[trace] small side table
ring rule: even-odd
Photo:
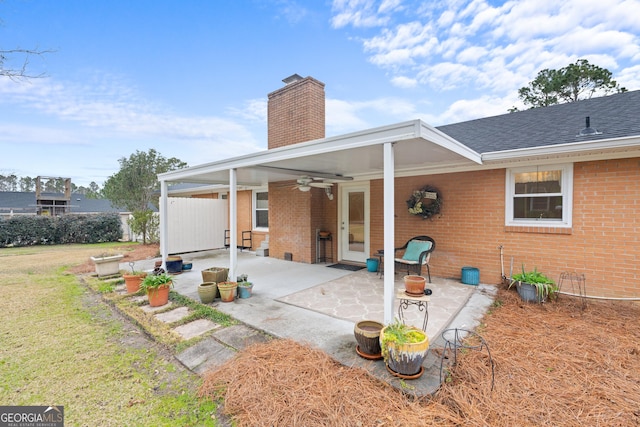
[[[333,262],[333,252],[332,235],[330,234],[326,236],[322,236],[318,235],[317,240],[318,238],[318,245],[317,262],[320,263]],[[329,255],[327,252],[327,241],[329,246]]]
[[[398,298],[400,303],[398,309],[399,320],[404,324],[404,310],[408,308],[411,304],[417,306],[419,312],[424,311],[424,317],[422,330],[426,332],[427,325],[428,321],[428,304],[430,300],[430,296],[425,295],[423,296],[411,296],[406,294],[404,289],[400,289],[396,294],[396,298]]]
[[[373,255],[378,258],[378,267],[376,273],[381,277],[383,276],[384,270],[383,266],[384,256],[384,250],[378,250],[376,254]]]

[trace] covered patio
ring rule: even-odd
[[[228,267],[232,254],[238,258],[239,274],[246,274],[254,284],[253,295],[250,299],[237,299],[231,303],[213,302],[216,308],[253,328],[279,338],[287,338],[319,348],[344,365],[364,368],[377,378],[401,389],[402,382],[388,373],[383,362],[363,359],[355,351],[354,325],[359,320],[384,320],[383,298],[384,280],[376,273],[363,269],[355,272],[331,268],[326,264],[307,264],[257,256],[251,252],[218,250],[183,255],[183,259],[193,263],[193,270],[175,276],[174,291],[198,301],[197,287],[202,280],[200,271],[208,267]],[[410,381],[411,390],[405,390],[417,396],[426,396],[436,391],[440,383],[440,350],[443,346],[441,332],[449,328],[474,329],[492,302],[495,287],[486,285],[472,286],[462,284],[459,280],[433,277],[433,283],[427,285],[433,292],[428,307],[428,322],[426,331],[431,343],[424,374],[418,379]],[[421,328],[424,316],[416,307],[409,307],[405,312],[405,321]],[[393,280],[395,290],[403,288],[402,275],[386,278]],[[139,267],[152,270],[154,260],[147,260]],[[398,300],[394,297],[393,308],[394,318],[398,312]]]
[[[257,187],[294,180],[301,175],[321,178],[337,183],[355,181],[368,182],[373,179],[383,179],[383,227],[384,253],[393,253],[395,245],[395,179],[399,176],[409,176],[426,172],[467,170],[482,163],[480,155],[452,138],[420,120],[415,120],[335,137],[320,139],[272,149],[251,155],[196,166],[159,175],[161,186],[160,211],[160,236],[162,256],[165,260],[171,251],[167,244],[168,224],[172,219],[167,217],[169,183],[193,183],[224,186],[228,189],[229,211],[230,247],[237,248],[238,224],[237,192],[239,188]],[[393,258],[385,256],[383,269],[389,273],[384,275],[382,293],[383,323],[388,324],[393,320],[395,295],[394,272],[395,267]],[[236,252],[231,251],[228,264],[231,277],[247,268],[239,264]],[[365,256],[371,255],[365,239]]]

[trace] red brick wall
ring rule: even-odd
[[[310,77],[291,83],[280,89],[268,94],[268,148],[270,149],[325,137],[325,103],[324,84]]]
[[[573,226],[571,230],[549,228],[505,227],[504,209],[505,185],[505,170],[496,170],[414,177],[397,179],[395,187],[396,246],[402,246],[411,236],[423,234],[433,237],[437,244],[431,260],[432,275],[459,278],[461,266],[479,267],[482,283],[500,283],[501,270],[499,245],[503,245],[505,272],[508,276],[512,256],[515,271],[520,270],[523,263],[526,269],[536,268],[557,281],[562,271],[585,273],[587,292],[591,295],[626,297],[640,296],[639,270],[640,260],[640,158],[578,163],[574,164],[574,191]],[[442,193],[443,203],[440,217],[431,220],[424,220],[409,214],[405,203],[412,191],[425,185],[435,185]],[[382,180],[371,182],[371,254],[383,247]]]
[[[292,191],[295,181],[271,184],[269,188],[269,233],[270,237],[269,246],[269,255],[282,260],[286,252],[291,253],[295,262],[316,263],[316,231],[322,230],[331,231],[334,235],[336,230],[337,200],[330,201],[326,196],[324,190],[313,188],[310,192]]]
[[[331,226],[335,227],[335,215],[336,204],[328,200],[323,190],[314,188],[310,192],[292,191],[295,181],[270,184],[269,189],[269,253],[271,257],[283,259],[286,252],[291,253],[294,261],[312,263],[316,261],[316,230],[327,229]],[[268,109],[268,148],[271,149],[325,137],[325,103],[324,84],[310,77],[306,77],[269,94]]]

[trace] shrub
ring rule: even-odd
[[[39,216],[17,216],[7,219],[0,219],[0,247],[21,246],[29,246],[43,244],[93,243],[116,241],[122,237],[122,228],[119,215],[115,213],[94,215],[74,214],[64,215],[59,217]]]

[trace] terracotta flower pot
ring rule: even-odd
[[[415,275],[408,275],[404,277],[405,289],[407,293],[412,294],[419,295],[423,295],[425,287],[426,282],[426,278],[421,276]]]
[[[140,284],[146,275],[146,272],[141,274],[123,274],[123,278],[124,278],[127,291],[130,294],[138,292],[140,288]]]
[[[221,301],[224,302],[233,302],[236,296],[237,282],[222,282],[218,284],[218,289],[220,293]]]
[[[147,292],[150,307],[155,307],[164,305],[168,303],[169,294],[170,286],[161,286],[157,288],[148,289]]]

